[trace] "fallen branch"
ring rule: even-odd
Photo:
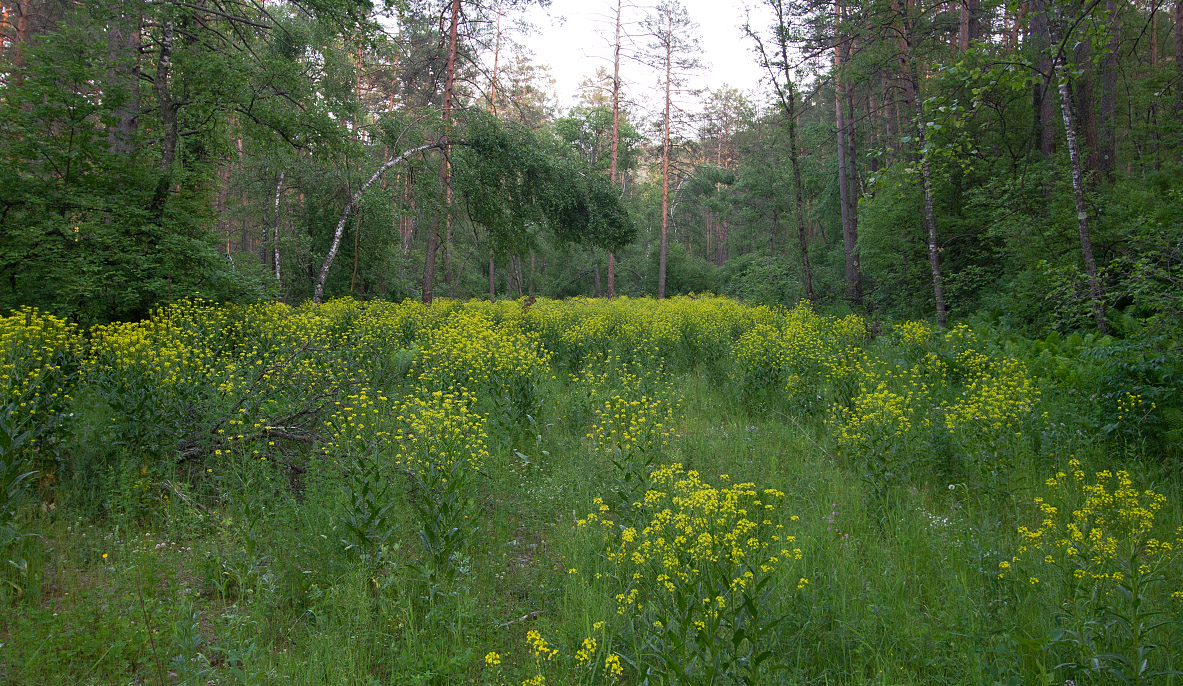
[[[516,620],[513,620],[502,625],[501,628],[506,629],[513,625],[533,620],[545,613],[544,609],[528,613]]]
[[[340,218],[334,233],[330,247],[318,275],[314,289],[313,303],[322,303],[325,283],[330,269],[339,249],[347,222],[357,207],[363,194],[387,171],[394,166],[408,159],[415,154],[428,150],[447,147],[443,141],[437,141],[410,149],[384,163],[352,196]]]

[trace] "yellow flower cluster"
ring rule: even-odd
[[[991,437],[1015,432],[1034,411],[1040,395],[1024,364],[1011,358],[991,359],[972,350],[962,354],[964,367],[974,370],[959,398],[943,407],[947,431],[964,437],[969,435]]]
[[[746,589],[755,588],[759,578],[769,574],[786,561],[801,559],[801,550],[795,546],[795,537],[785,535],[778,521],[784,494],[774,489],[759,490],[751,483],[735,483],[719,488],[704,481],[696,471],[687,471],[678,463],[657,468],[650,477],[650,487],[632,513],[641,524],[616,531],[611,525],[605,526],[606,557],[616,568],[615,577],[625,586],[616,596],[619,614],[649,614],[668,625],[682,595],[695,595],[693,612],[681,622],[684,627],[718,618],[720,612],[736,604],[732,599]],[[584,526],[602,519],[606,508],[599,499],[599,510],[578,523]]]
[[[1003,572],[1026,560],[1058,569],[1072,581],[1085,584],[1124,583],[1132,576],[1152,573],[1170,563],[1183,545],[1183,531],[1176,531],[1174,542],[1155,530],[1155,516],[1166,504],[1166,496],[1151,490],[1138,490],[1128,472],[1104,470],[1096,473],[1090,482],[1077,459],[1071,459],[1066,472],[1060,471],[1046,481],[1048,492],[1034,499],[1040,522],[1035,528],[1024,526],[1018,529],[1022,542],[1016,554],[999,565]]]
[[[343,401],[335,401],[335,410],[324,422],[326,429],[321,449],[326,453],[343,453],[360,454],[391,434],[382,428],[384,419],[390,412],[389,399],[372,391],[369,387],[363,386],[355,393],[348,394]]]
[[[549,375],[551,354],[542,346],[539,334],[525,331],[517,322],[494,323],[480,313],[463,310],[450,316],[437,327],[422,333],[416,367],[419,382],[431,390],[469,389],[474,392],[498,391],[520,381],[538,382]]]
[[[472,410],[476,398],[466,391],[449,392],[427,391],[405,399],[395,410],[398,429],[394,437],[396,444],[396,462],[399,466],[422,472],[431,466],[445,470],[463,464],[478,470],[488,458],[486,418]]]
[[[527,641],[531,648],[536,659],[544,659],[548,660],[552,659],[558,654],[558,650],[551,647],[548,641],[542,637],[539,631],[535,630],[531,630],[527,632]]]
[[[802,304],[789,311],[760,312],[759,321],[738,337],[732,349],[733,377],[744,396],[766,390],[782,393],[797,401],[813,404],[821,399],[821,394],[830,392],[849,378],[861,346],[868,334],[865,322],[855,315],[839,318],[821,316],[813,312],[808,305]]]
[[[616,679],[623,675],[623,668],[619,656],[615,654],[610,654],[605,661],[605,674]]]
[[[936,333],[935,328],[925,320],[909,320],[896,323],[892,326],[891,333],[892,338],[896,343],[906,346],[922,346],[934,340]]]
[[[1135,422],[1144,420],[1157,406],[1154,402],[1147,402],[1142,395],[1127,392],[1118,397],[1116,419],[1120,422],[1124,421]]]
[[[605,401],[591,430],[586,437],[593,453],[628,457],[641,455],[652,456],[660,453],[674,433],[673,425],[677,404],[672,400],[644,396],[634,399],[618,394]]]
[[[82,341],[75,326],[61,319],[30,308],[22,308],[5,317],[0,317],[0,408],[8,405],[17,420],[29,420],[33,426],[46,427],[51,425],[56,415],[60,414],[69,400],[67,378],[76,364],[82,348]]]
[[[831,411],[830,421],[839,446],[849,454],[860,454],[867,451],[886,452],[890,449],[901,447],[906,443],[915,424],[930,425],[931,421],[921,410],[928,401],[930,389],[923,366],[908,368],[887,365],[876,359],[862,357],[854,362],[852,367],[859,382],[857,392],[848,406],[834,406]]]

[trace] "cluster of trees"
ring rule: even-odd
[[[406,0],[378,8],[366,0],[20,0],[0,6],[0,307],[29,303],[96,319],[136,316],[158,300],[194,293],[219,298],[389,297],[650,294],[716,290],[759,301],[844,304],[891,316],[961,317],[984,312],[1026,332],[1087,327],[1120,332],[1147,325],[1178,329],[1183,306],[1183,3],[1158,0],[761,0],[742,38],[768,85],[763,93],[693,90],[700,52],[695,25],[677,1],[644,8],[619,0],[603,0],[606,65],[584,81],[578,105],[561,114],[553,101],[549,72],[529,57],[526,0]]]

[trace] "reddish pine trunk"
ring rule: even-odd
[[[619,104],[620,90],[621,19],[622,0],[618,0],[615,25],[616,33],[614,49],[613,101],[613,124],[610,169],[610,181],[614,186],[617,182],[617,175],[619,140],[619,128],[620,108]],[[609,251],[609,257],[607,283],[608,298],[615,298],[615,259],[614,252]]]
[[[670,21],[666,44],[666,60],[665,105],[663,135],[662,174],[662,218],[660,242],[657,299],[664,299],[666,294],[666,281],[669,215],[669,172],[671,103],[672,46],[672,20]]]
[[[961,0],[960,15],[959,46],[961,52],[966,52],[969,48],[970,44],[979,37],[979,22],[980,0]]]
[[[1183,0],[1177,0],[1174,7],[1175,31],[1175,62],[1177,74],[1177,83],[1183,83]],[[1177,88],[1176,105],[1176,112],[1183,112],[1183,88]]]
[[[1052,60],[1050,56],[1052,45],[1050,26],[1047,10],[1047,0],[1031,0],[1030,9],[1031,13],[1030,36],[1033,50],[1039,55],[1037,70],[1044,78],[1033,85],[1034,131],[1036,146],[1044,157],[1049,157],[1055,153],[1055,127],[1053,95]]]
[[[1091,50],[1087,42],[1083,41],[1075,46],[1075,60],[1081,73],[1075,78],[1076,88],[1076,107],[1074,111],[1078,119],[1077,124],[1084,133],[1086,153],[1085,161],[1087,170],[1096,172],[1100,167],[1098,124],[1094,104],[1095,99],[1091,73]]]
[[[12,48],[13,84],[19,86],[23,84],[24,55],[29,36],[29,17],[30,9],[28,0],[17,0],[15,8],[15,30]]]

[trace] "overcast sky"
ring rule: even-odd
[[[600,65],[611,71],[616,0],[553,0],[547,9],[532,9],[526,17],[536,26],[534,35],[517,37],[532,49],[537,62],[551,66],[561,111],[574,103],[580,82]],[[683,0],[692,20],[698,23],[700,43],[703,49],[700,58],[706,67],[697,79],[697,86],[714,89],[725,84],[756,95],[755,100],[761,102],[759,83],[761,73],[751,49],[752,43],[743,35],[742,28],[745,21],[745,3],[725,0]],[[622,60],[621,76],[630,99],[641,100],[658,88],[657,74],[634,62]],[[625,1],[623,20],[634,33],[640,33],[640,24],[650,4],[644,0]],[[765,28],[770,22],[766,14],[752,9],[753,26]],[[643,48],[647,40],[638,36],[635,48]]]

